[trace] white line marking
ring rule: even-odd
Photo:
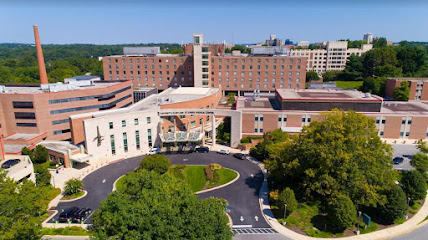
[[[105,183],[106,179],[103,179],[102,183]]]
[[[240,218],[240,221],[244,221],[244,219],[242,215]]]
[[[258,216],[255,216],[255,220],[258,221]]]
[[[233,225],[232,228],[252,228],[252,225]]]

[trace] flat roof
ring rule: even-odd
[[[428,113],[428,105],[427,103],[419,102],[403,102],[393,101],[389,102],[384,102],[382,106],[381,112],[409,112],[424,113],[424,114]]]
[[[296,90],[292,89],[276,89],[276,91],[283,100],[288,100],[292,101],[299,100],[307,100],[312,101],[310,100],[316,101],[320,100],[329,101],[383,101],[383,98],[375,95],[368,94],[355,90],[348,90],[326,89],[300,89]]]
[[[21,151],[24,147],[28,147],[28,144],[10,144],[4,143],[4,150],[6,154],[9,153],[16,153],[21,152]]]
[[[0,94],[15,94],[19,93],[24,94],[28,94],[47,93],[41,89],[40,85],[5,85],[5,92]],[[60,92],[70,91],[74,91],[90,89],[104,88],[118,84],[123,82],[125,81],[95,81],[94,80],[93,85],[85,86],[81,86],[77,89],[73,90],[69,90],[59,91]],[[67,83],[62,83],[62,85],[67,85]]]
[[[21,133],[15,133],[15,134],[8,136],[3,140],[30,140],[38,136],[43,135],[41,134],[37,134]]]
[[[38,144],[41,145],[45,147],[49,150],[56,151],[54,152],[59,152],[65,154],[67,154],[68,150],[71,150],[72,152],[80,149],[80,148],[68,142],[64,141],[43,141]]]

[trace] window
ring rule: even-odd
[[[255,121],[258,121],[258,117],[255,117]]]
[[[404,135],[409,136],[410,134],[410,132],[406,132],[406,134]]]
[[[15,115],[15,119],[36,119],[35,114],[36,113],[24,112],[16,112],[14,113]]]
[[[196,127],[196,123],[197,122],[193,121],[191,123],[191,128],[195,128]]]
[[[148,137],[148,144],[150,148],[152,145],[152,134],[151,129],[147,129]]]
[[[68,123],[69,121],[69,119],[64,119],[62,120],[58,120],[52,121],[52,125],[55,125],[64,123]]]
[[[404,136],[404,132],[400,132],[400,136]]]
[[[262,133],[263,133],[263,129],[261,128],[259,132]]]
[[[282,119],[280,116],[278,119],[279,122],[283,120]]]
[[[407,124],[410,124],[408,125],[412,124],[412,120],[408,120]]]
[[[126,120],[122,120],[122,127],[126,127]]]
[[[255,127],[255,133],[259,132],[258,131],[257,127],[256,129]]]
[[[16,126],[21,127],[37,127],[37,124],[35,123],[16,123]]]
[[[380,133],[380,136],[383,136],[384,134],[384,132],[382,130]]]
[[[286,116],[284,119],[283,117],[283,121],[286,122],[287,120]]]
[[[123,133],[123,137],[124,151],[127,152],[128,152],[128,148],[127,137],[127,133],[125,132]]]
[[[382,124],[385,124],[386,122],[385,118],[383,121],[382,119]]]
[[[260,121],[263,121],[263,117],[264,116],[260,117]]]
[[[114,135],[110,135],[111,149],[112,155],[115,155],[116,151],[115,153],[115,144]]]
[[[34,102],[27,102],[13,101],[13,108],[21,108],[32,109],[34,108],[33,103]]]
[[[139,125],[139,122],[138,118],[135,118],[134,121],[134,125]]]
[[[72,130],[68,129],[66,129],[62,130],[54,131],[54,135],[57,135],[70,132]]]

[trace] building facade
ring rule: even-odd
[[[409,101],[428,101],[428,78],[389,78],[391,79],[387,79],[385,90],[385,96],[388,98],[393,99],[393,93],[394,89],[400,86],[401,82],[405,81],[409,82],[410,92]]]

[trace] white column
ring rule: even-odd
[[[213,148],[216,144],[216,133],[215,120],[215,116],[213,113],[212,118],[212,136],[211,134],[212,140],[212,146]]]

